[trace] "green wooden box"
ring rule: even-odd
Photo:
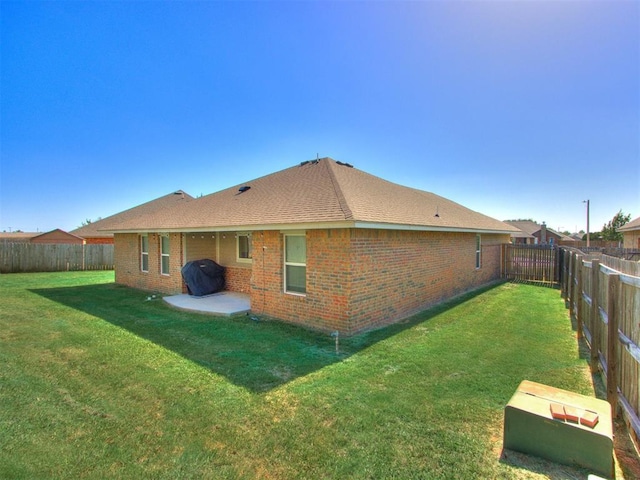
[[[504,414],[504,448],[533,455],[567,465],[575,465],[588,469],[593,473],[610,478],[614,477],[613,448],[613,430],[610,404],[605,401],[525,380],[520,385],[506,406]],[[593,412],[598,415],[597,425],[591,427],[564,419],[553,419],[551,412],[551,403],[561,405],[580,413]]]

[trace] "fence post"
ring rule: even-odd
[[[620,278],[618,273],[609,275],[608,300],[607,304],[608,326],[607,365],[607,399],[611,406],[613,416],[617,417],[617,402],[618,398],[617,391],[618,359],[618,346],[619,342],[618,335],[618,310],[617,305],[619,293],[619,288]]]
[[[583,304],[583,270],[582,255],[576,255],[576,276],[577,280],[575,300],[577,303],[576,307],[577,333],[577,338],[579,339],[583,338],[584,333],[583,332],[583,309],[584,311]]]
[[[575,270],[576,258],[577,254],[574,252],[572,252],[570,258],[569,272],[568,281],[568,297],[570,318],[575,318],[574,306],[575,284]]]
[[[590,296],[591,300],[591,310],[590,314],[591,322],[591,337],[590,362],[592,372],[596,372],[600,369],[598,368],[599,356],[599,352],[601,340],[601,328],[602,322],[600,322],[598,297],[599,297],[599,275],[600,265],[599,260],[595,259],[592,262],[592,268],[591,277],[592,275]]]

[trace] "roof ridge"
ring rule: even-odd
[[[329,158],[325,158],[328,165],[329,177],[332,183],[340,208],[344,215],[346,220],[352,220],[354,217],[352,210],[349,206],[340,184],[334,170],[334,165],[337,165],[337,162],[336,162]],[[332,160],[334,163],[332,165]]]

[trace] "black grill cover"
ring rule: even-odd
[[[212,294],[223,290],[225,285],[224,274],[225,269],[212,260],[208,259],[203,259],[189,262],[182,267],[181,272],[183,279],[187,286],[188,294],[195,296],[202,296]]]

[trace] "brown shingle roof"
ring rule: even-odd
[[[517,238],[534,238],[533,234],[541,230],[541,226],[535,222],[528,220],[521,220],[517,221],[505,221],[505,223],[511,225],[521,231],[511,235]]]
[[[174,192],[108,217],[94,222],[90,224],[72,231],[75,235],[79,235],[85,237],[91,233],[95,232],[96,236],[105,235],[111,235],[110,230],[114,225],[118,225],[122,223],[134,223],[139,219],[144,218],[157,212],[169,210],[173,207],[195,200],[194,198],[182,190]]]
[[[489,231],[510,233],[517,230],[504,223],[471,210],[437,195],[392,183],[328,158],[307,162],[182,204],[170,209],[160,210],[110,225],[109,231],[182,231],[278,228],[370,227],[375,228],[409,228],[435,230]],[[242,186],[251,187],[240,193]]]

